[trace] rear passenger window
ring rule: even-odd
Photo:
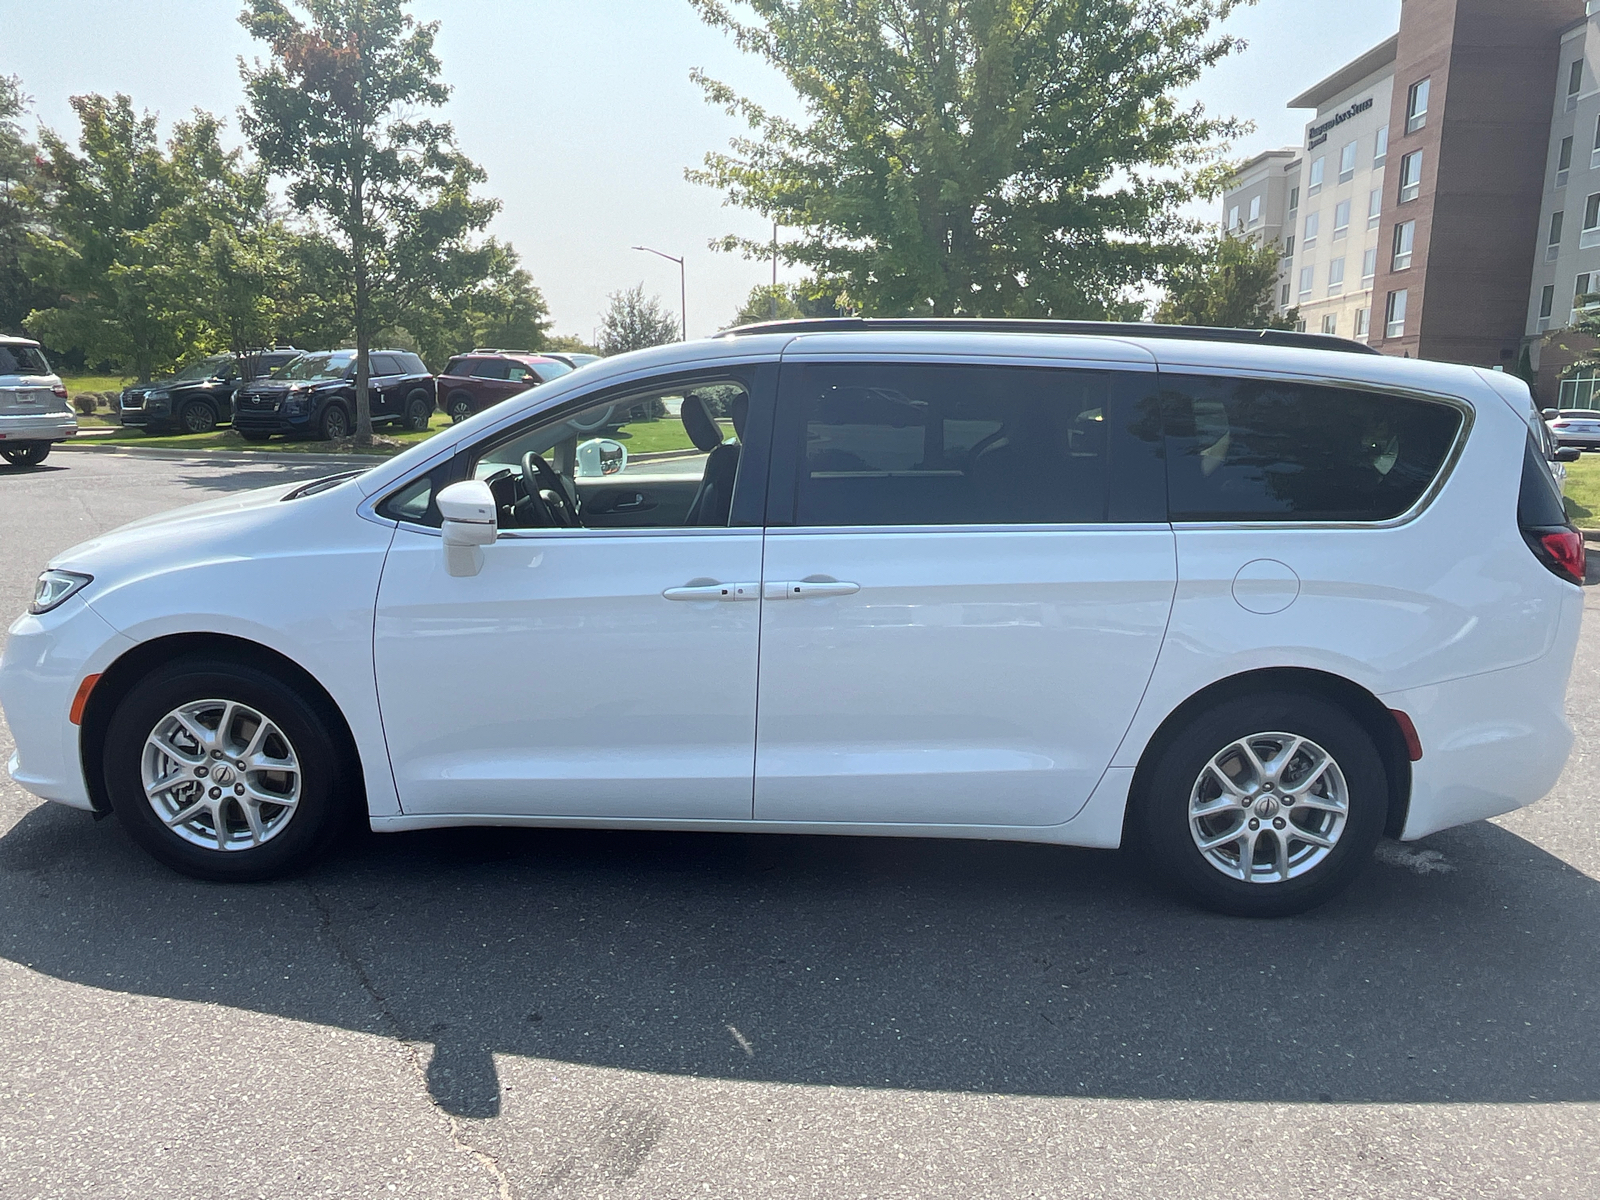
[[[508,379],[509,365],[505,360],[477,360],[472,364],[470,377],[497,380]]]
[[[1172,521],[1381,521],[1401,516],[1422,497],[1439,473],[1460,430],[1463,415],[1452,406],[1408,397],[1266,380],[1162,376],[1168,403],[1167,453],[1170,513]]]
[[[828,364],[786,367],[784,389],[788,426],[802,436],[795,480],[795,523],[804,526],[840,526],[1101,523],[1107,519],[1106,414],[1113,380],[1110,372],[965,365]]]

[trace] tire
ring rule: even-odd
[[[175,659],[145,676],[120,702],[107,728],[103,757],[105,785],[114,813],[132,838],[161,863],[191,877],[224,882],[248,882],[278,877],[303,868],[325,852],[348,822],[354,775],[339,744],[329,735],[335,716],[259,668],[224,659],[197,656]],[[239,769],[251,756],[293,765],[293,770]],[[275,796],[293,800],[292,805],[251,798]],[[217,843],[217,814],[221,812],[222,846]],[[172,820],[187,811],[195,814],[182,822]],[[271,729],[260,735],[262,717]],[[169,790],[155,790],[165,780]]]
[[[335,441],[348,437],[350,433],[350,423],[348,414],[342,405],[330,403],[324,410],[318,422],[318,434],[322,441]]]
[[[406,429],[413,432],[425,432],[428,428],[434,407],[433,397],[423,390],[419,389],[412,392],[407,399],[403,424]]]
[[[471,397],[465,394],[459,393],[450,397],[448,401],[447,413],[452,423],[461,423],[473,414],[473,402]]]
[[[11,465],[21,467],[33,467],[43,462],[50,452],[51,444],[47,442],[30,442],[17,445],[0,448],[0,453]]]
[[[1295,692],[1253,694],[1227,701],[1193,719],[1166,745],[1134,803],[1133,845],[1157,878],[1203,906],[1232,916],[1279,917],[1305,912],[1335,897],[1369,863],[1386,822],[1389,791],[1387,773],[1374,741],[1346,710],[1326,700]],[[1263,778],[1243,753],[1247,745],[1270,772]],[[1298,798],[1287,810],[1280,802],[1285,786]],[[1242,864],[1247,846],[1253,846],[1248,876]]]
[[[180,413],[180,420],[184,433],[201,434],[213,431],[217,424],[217,414],[210,404],[200,401],[194,401],[185,405]]]
[[[261,444],[267,442],[272,436],[270,432],[256,431],[239,431],[242,438],[247,442],[257,444]]]

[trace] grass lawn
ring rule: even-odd
[[[1600,528],[1600,454],[1587,453],[1577,462],[1567,464],[1567,481],[1565,490],[1568,514],[1581,528]]]
[[[63,375],[62,378],[70,396],[86,391],[101,392],[119,392],[133,380],[129,378],[113,376],[83,375],[79,376]]]
[[[667,418],[636,422],[624,426],[616,433],[616,439],[625,445],[630,455],[695,449],[680,419],[671,417]],[[726,420],[718,422],[724,431],[724,436],[730,436],[733,431],[731,422]]]

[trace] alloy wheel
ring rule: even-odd
[[[300,801],[302,778],[298,754],[281,729],[264,714],[235,700],[207,699],[184,704],[161,719],[147,737],[141,763],[142,784],[149,804],[166,827],[182,839],[203,848],[220,851],[250,850],[281,834],[293,818]]]
[[[1344,774],[1330,753],[1307,738],[1284,732],[1264,732],[1235,740],[1212,756],[1195,781],[1189,801],[1189,828],[1195,845],[1210,865],[1230,878],[1264,884],[1287,882],[1311,871],[1333,851],[1346,827],[1349,813],[1349,791]]]

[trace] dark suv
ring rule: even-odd
[[[247,441],[263,442],[276,433],[338,441],[354,431],[356,407],[355,386],[357,352],[353,349],[302,354],[272,376],[241,389],[236,399],[234,426]],[[403,424],[408,430],[425,431],[434,407],[434,379],[415,353],[398,350],[370,350],[369,399],[373,424]]]
[[[124,426],[142,428],[151,433],[168,432],[205,433],[232,419],[234,396],[245,382],[269,375],[302,353],[292,346],[241,354],[219,354],[191,363],[169,377],[124,389],[119,398],[119,419]]]
[[[566,362],[548,356],[527,352],[481,349],[450,359],[437,381],[438,405],[455,423],[522,392],[571,372],[574,368]]]

